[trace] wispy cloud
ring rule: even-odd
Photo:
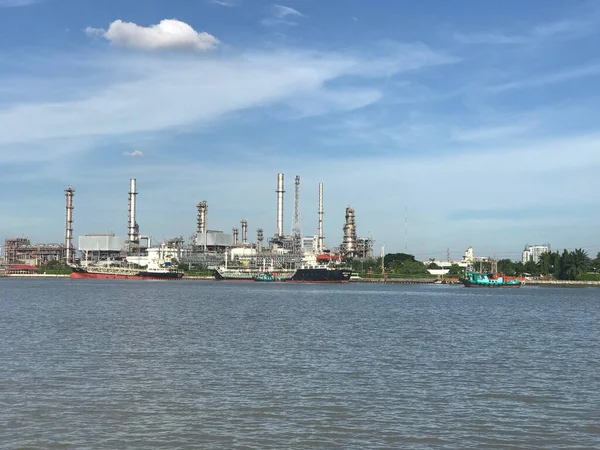
[[[500,125],[466,129],[457,129],[452,131],[450,138],[455,141],[464,142],[481,142],[493,140],[501,140],[510,137],[523,134],[529,131],[534,127],[534,123],[529,122],[506,125]]]
[[[394,55],[364,57],[350,54],[290,51],[259,52],[212,58],[197,58],[186,55],[172,55],[167,59],[149,54],[136,56],[112,55],[109,59],[85,62],[77,57],[64,64],[77,64],[79,70],[83,69],[82,64],[90,64],[88,70],[96,74],[103,71],[110,75],[113,82],[99,86],[79,86],[77,93],[70,96],[71,100],[59,99],[55,101],[25,102],[0,109],[0,157],[15,157],[10,145],[27,145],[57,139],[113,137],[142,132],[155,132],[209,123],[228,114],[253,108],[278,105],[298,112],[302,115],[360,108],[379,100],[382,93],[375,87],[365,88],[360,80],[374,80],[405,71],[443,63],[445,57],[419,45],[416,49],[408,47]],[[346,85],[342,90],[328,84],[351,74],[356,81],[356,86]],[[54,78],[51,91],[63,92],[63,84],[72,85],[69,79]],[[422,52],[428,52],[425,59]]]
[[[158,24],[147,27],[140,26],[134,23],[116,20],[110,24],[108,30],[97,28],[87,27],[84,32],[91,36],[102,36],[114,45],[144,50],[177,50],[203,52],[213,49],[219,42],[215,37],[205,32],[197,32],[189,24],[173,19],[165,19]]]
[[[459,42],[465,44],[511,45],[526,44],[533,44],[550,39],[563,39],[565,40],[578,38],[599,32],[597,18],[593,17],[581,17],[575,20],[563,20],[537,25],[525,32],[512,34],[509,34],[497,31],[492,31],[468,33],[454,33],[454,39]]]
[[[238,6],[241,4],[241,0],[208,0],[208,3],[213,4],[214,4],[226,7],[233,7]]]
[[[539,75],[490,87],[487,91],[494,93],[499,93],[505,91],[519,89],[540,87],[584,78],[600,76],[600,63],[597,63],[569,69],[553,73]]]
[[[280,5],[276,4],[272,6],[271,11],[269,17],[264,18],[261,22],[261,24],[267,26],[271,26],[284,25],[293,26],[297,25],[297,19],[306,17],[301,12],[295,9],[288,6]]]
[[[40,3],[45,0],[0,0],[0,8],[21,7],[32,5],[38,3]]]

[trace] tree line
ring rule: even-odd
[[[505,275],[518,277],[522,276],[547,277],[559,280],[571,280],[582,279],[591,280],[596,279],[600,280],[600,251],[593,260],[589,257],[586,251],[582,249],[576,249],[571,251],[565,250],[561,253],[557,251],[542,254],[537,263],[530,261],[525,263],[513,261],[509,259],[502,259],[497,261],[497,272]],[[420,276],[429,275],[428,269],[441,268],[432,262],[424,263],[416,260],[413,254],[402,253],[385,254],[384,265],[386,274],[404,276]],[[348,262],[355,273],[382,275],[381,258],[370,258],[368,259],[353,259]],[[492,261],[475,262],[474,270],[488,273],[492,271]],[[447,276],[456,277],[464,275],[464,269],[454,263],[451,267]]]
[[[508,259],[499,260],[497,264],[498,272],[513,276],[528,275],[536,277],[547,277],[559,280],[573,280],[585,278],[600,278],[600,276],[593,276],[600,273],[600,253],[598,253],[594,259],[590,258],[585,250],[581,249],[576,249],[571,251],[565,250],[561,253],[558,251],[545,253],[541,254],[537,263],[533,261],[529,261],[525,263],[512,261]]]

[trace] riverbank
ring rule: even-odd
[[[350,279],[349,283],[354,284],[400,284],[429,285],[442,284],[458,286],[462,286],[462,283],[444,283],[439,280],[426,278],[360,278]],[[600,287],[600,281],[551,280],[528,280],[523,283],[522,287],[534,286],[539,287]],[[0,274],[0,278],[23,279],[69,279],[70,274]],[[181,280],[200,281],[215,281],[214,276],[184,276]],[[226,282],[226,280],[220,280]]]

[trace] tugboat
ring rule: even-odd
[[[261,282],[281,282],[285,281],[285,279],[279,278],[277,273],[260,272],[254,276],[254,281]]]
[[[517,288],[521,286],[521,281],[515,280],[507,281],[504,275],[479,273],[477,272],[467,271],[465,277],[459,279],[460,282],[464,284],[465,287],[488,287],[493,288],[508,287]]]

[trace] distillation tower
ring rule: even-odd
[[[202,201],[197,204],[197,230],[198,236],[202,236],[204,242],[203,244],[205,253],[207,250],[207,212],[208,206],[206,201]]]
[[[343,230],[343,236],[342,251],[344,256],[356,256],[357,252],[357,238],[355,218],[355,212],[353,208],[347,207],[345,217],[346,221]]]

